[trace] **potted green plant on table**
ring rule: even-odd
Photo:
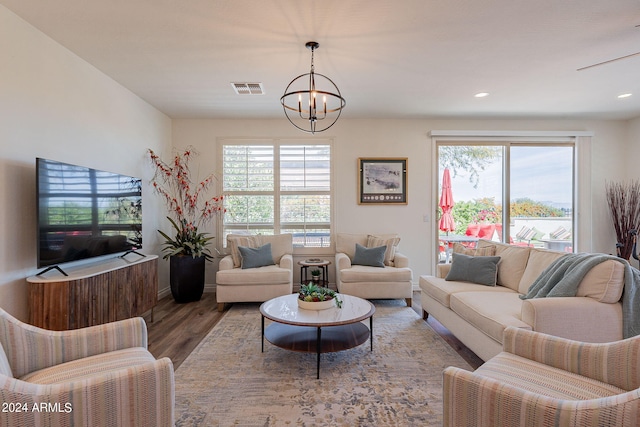
[[[321,273],[319,269],[312,269],[311,272],[312,281],[315,283],[319,283],[320,279],[320,273]]]
[[[342,302],[336,292],[326,287],[321,287],[313,283],[310,283],[306,285],[301,285],[298,297],[298,304],[300,308],[319,310],[329,308],[335,304],[338,308],[342,308]]]
[[[171,163],[166,163],[150,148],[148,153],[156,172],[151,182],[156,192],[162,196],[169,211],[168,219],[176,233],[173,237],[163,231],[157,230],[165,240],[163,244],[164,259],[170,259],[170,283],[172,295],[177,303],[182,303],[200,300],[204,289],[205,261],[213,259],[208,246],[214,237],[200,230],[207,224],[211,222],[224,211],[223,204],[223,195],[207,195],[217,176],[212,173],[196,184],[192,180],[189,162],[196,154],[192,148],[188,148],[183,151],[175,153]]]

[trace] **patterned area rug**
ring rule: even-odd
[[[265,341],[265,353],[261,352],[261,317],[258,304],[234,304],[208,335],[176,371],[176,426],[329,426],[442,426],[442,370],[448,366],[472,368],[424,322],[417,313],[398,300],[375,301],[373,353],[369,342],[350,350],[322,355],[320,379],[316,379],[316,355],[280,349]]]

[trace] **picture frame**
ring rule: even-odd
[[[358,158],[358,204],[374,204],[395,205],[408,203],[407,194],[407,182],[408,158]]]

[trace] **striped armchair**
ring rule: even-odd
[[[147,350],[147,326],[141,317],[70,331],[48,331],[21,322],[0,308],[0,405],[0,426],[173,426],[174,408],[174,374],[172,362],[167,358],[156,360]]]
[[[610,343],[592,344],[569,340],[531,331],[510,327],[505,330],[503,352],[492,358],[474,372],[451,367],[444,370],[444,426],[452,426],[640,426],[640,336]]]

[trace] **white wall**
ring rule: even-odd
[[[639,117],[629,122],[629,130],[627,138],[628,144],[625,157],[626,161],[627,174],[630,179],[640,179],[640,117]]]
[[[151,170],[145,155],[146,147],[162,150],[171,145],[171,120],[104,74],[43,34],[4,7],[0,6],[0,118],[0,306],[23,320],[27,319],[27,287],[25,278],[36,273],[35,157],[43,157],[104,170],[148,178]],[[146,178],[143,190],[143,238],[145,251],[157,254],[158,242],[156,230],[162,217],[157,198],[148,187]],[[161,288],[168,286],[162,274]]]
[[[434,230],[433,213],[429,211],[435,198],[432,192],[432,146],[428,133],[432,130],[511,130],[592,131],[595,135],[592,141],[592,164],[584,165],[591,175],[593,224],[589,227],[584,240],[585,248],[581,249],[610,253],[614,252],[615,236],[604,197],[604,180],[624,179],[627,175],[626,167],[620,167],[628,151],[627,138],[629,123],[620,121],[557,120],[353,120],[342,119],[322,137],[335,137],[334,157],[335,161],[336,207],[335,227],[337,232],[398,232],[402,238],[400,245],[401,251],[409,256],[414,273],[414,282],[420,275],[431,273],[433,255],[431,242]],[[216,165],[216,137],[308,137],[283,120],[173,120],[173,140],[175,145],[182,147],[192,145],[201,153],[200,163],[212,168]],[[363,206],[357,204],[357,177],[356,166],[358,157],[408,157],[408,206]],[[213,283],[215,266],[207,274],[207,283]],[[429,222],[423,222],[424,215],[429,215]]]

